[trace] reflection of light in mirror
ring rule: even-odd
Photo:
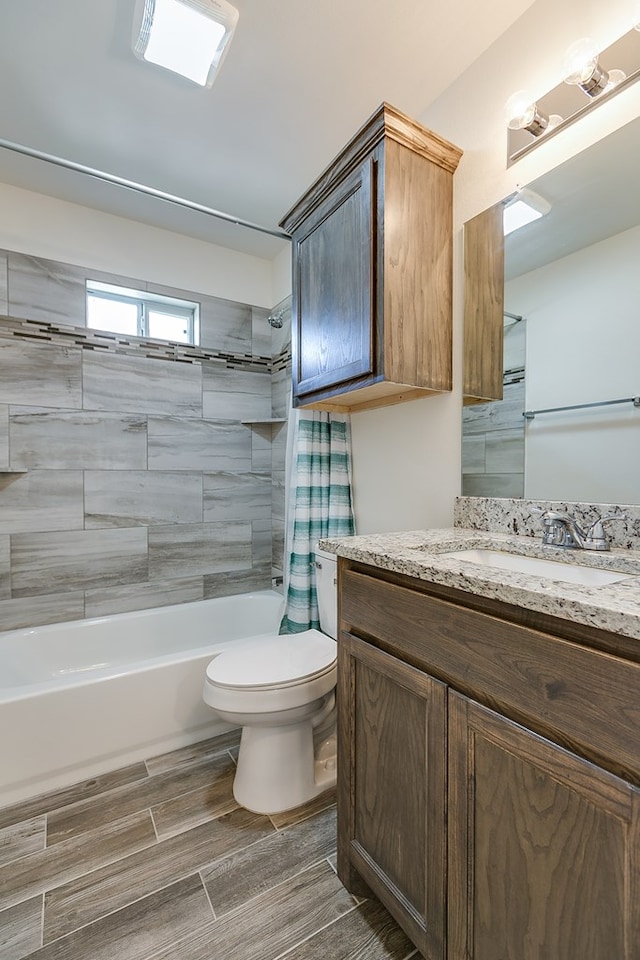
[[[551,205],[543,198],[529,190],[521,189],[511,201],[505,204],[503,212],[503,231],[505,236],[522,227],[542,217],[550,211]]]

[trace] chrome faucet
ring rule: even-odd
[[[542,540],[544,544],[566,548],[605,551],[610,549],[610,545],[604,531],[603,524],[608,521],[626,519],[626,514],[608,514],[598,519],[585,530],[575,518],[567,513],[562,513],[550,510],[541,513],[541,519],[545,528]]]

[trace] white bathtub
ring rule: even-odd
[[[0,633],[0,807],[55,789],[205,738],[228,729],[202,701],[203,679],[208,662],[225,648],[261,633],[277,632],[283,605],[282,596],[270,590],[241,595]]]

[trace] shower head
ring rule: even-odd
[[[268,316],[267,321],[271,327],[278,329],[283,326],[285,312],[284,310],[280,310],[272,313]]]

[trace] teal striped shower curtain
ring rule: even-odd
[[[348,416],[314,411],[298,411],[293,482],[291,487],[293,527],[288,565],[288,581],[285,613],[279,632],[289,634],[319,627],[315,580],[314,551],[317,541],[324,537],[348,536],[355,532],[351,486],[350,422]]]

